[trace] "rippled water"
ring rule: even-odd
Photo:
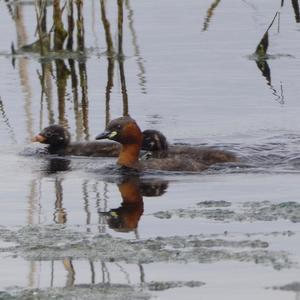
[[[114,46],[117,49],[117,1],[84,1],[85,53],[56,53],[42,60],[38,52],[24,52],[21,47],[35,41],[36,19],[33,1],[0,1],[0,138],[1,169],[0,174],[0,299],[48,299],[52,297],[67,299],[179,299],[254,299],[295,299],[299,298],[300,209],[299,192],[300,156],[299,51],[297,41],[300,28],[290,1],[285,1],[280,14],[280,32],[276,22],[269,32],[268,66],[272,78],[264,77],[252,54],[279,7],[281,1],[222,1],[126,0],[124,4],[123,37],[124,66],[129,112],[143,128],[153,128],[163,131],[170,142],[212,146],[232,151],[239,157],[239,163],[214,166],[201,174],[157,172],[147,172],[139,177],[125,177],[111,171],[115,158],[61,157],[36,155],[41,146],[31,143],[31,138],[49,123],[61,123],[68,127],[74,140],[93,140],[103,129],[107,120],[120,116],[127,108],[123,90],[124,84],[117,57],[109,60],[100,7],[101,2],[106,3],[105,10]],[[52,10],[48,6],[48,30],[52,25]],[[128,204],[128,192],[135,197],[134,203]],[[11,54],[11,42],[18,53]],[[44,67],[44,88],[40,85]],[[60,68],[68,71],[59,73]]]

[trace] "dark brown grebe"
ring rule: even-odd
[[[149,169],[171,171],[201,171],[207,168],[209,165],[199,159],[194,159],[186,155],[177,154],[171,157],[161,158],[156,158],[139,161],[139,156],[143,141],[143,135],[137,123],[130,116],[125,116],[111,121],[104,132],[96,137],[96,139],[104,139],[106,138],[118,142],[122,145],[117,164],[121,166],[138,170]]]

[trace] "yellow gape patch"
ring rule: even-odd
[[[119,217],[118,216],[118,214],[117,213],[113,211],[114,212],[110,212],[110,215],[115,218]]]
[[[110,138],[112,138],[116,136],[117,135],[117,131],[115,131],[111,132],[108,136]]]

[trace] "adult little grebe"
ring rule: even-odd
[[[178,154],[171,157],[150,159],[143,161],[139,161],[139,154],[143,141],[143,136],[141,131],[136,122],[131,117],[127,116],[113,120],[109,123],[105,132],[97,136],[96,139],[103,139],[107,138],[119,142],[122,146],[117,163],[121,166],[140,170],[144,168],[149,169],[172,171],[200,171],[205,169],[209,166],[205,162],[191,158],[187,155],[182,155]]]
[[[142,148],[150,150],[150,157],[155,158],[160,158],[173,157],[177,155],[188,155],[189,157],[199,161],[203,161],[208,165],[219,163],[230,162],[237,162],[237,157],[232,153],[227,151],[216,149],[210,147],[206,147],[186,145],[176,145],[168,143],[165,136],[159,131],[155,130],[146,130],[142,133],[145,135]]]
[[[63,127],[59,125],[50,125],[42,130],[38,135],[34,137],[33,141],[38,142],[49,145],[47,149],[49,154],[67,155],[84,156],[113,157],[117,157],[119,154],[121,148],[120,144],[112,142],[81,142],[71,143],[71,136],[68,130]],[[148,142],[142,149],[148,151],[152,151],[151,144],[158,144],[160,141],[152,141],[152,137],[151,133],[146,131],[145,137]]]

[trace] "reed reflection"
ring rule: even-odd
[[[40,68],[37,72],[41,88],[41,95],[39,125],[40,129],[47,125],[56,123],[68,127],[71,122],[68,110],[68,86],[72,87],[72,98],[76,130],[76,141],[89,140],[90,136],[89,121],[88,74],[86,65],[85,26],[83,15],[84,4],[83,0],[69,0],[63,3],[57,0],[51,2],[53,25],[51,29],[47,29],[47,11],[49,4],[45,1],[40,0],[35,2],[37,29],[38,40],[31,44],[27,44],[27,38],[20,4],[16,4],[16,15],[15,20],[18,38],[18,49],[12,54],[21,54],[25,52],[41,53]],[[115,62],[117,62],[120,76],[121,91],[123,102],[123,115],[129,115],[129,105],[125,73],[125,57],[123,51],[124,2],[128,11],[129,26],[140,72],[138,75],[141,85],[145,91],[145,70],[137,42],[137,38],[133,23],[133,11],[128,1],[117,0],[117,46],[114,45],[109,21],[106,14],[105,0],[100,0],[101,18],[104,30],[107,49],[107,82],[105,90],[106,105],[105,118],[107,124],[110,120],[110,103],[111,93],[114,83]],[[26,59],[22,56],[12,56],[20,61],[20,79],[26,93],[25,105],[28,136],[33,136],[33,118],[31,110],[31,103],[32,93],[30,88],[26,66]],[[53,96],[53,85],[55,86],[57,98],[57,108],[55,108],[55,100]],[[43,119],[46,114],[46,120]]]
[[[118,59],[120,75],[121,86],[121,90],[123,98],[123,116],[127,116],[129,112],[128,101],[128,97],[127,92],[125,75],[124,66],[123,42],[123,0],[118,0]]]
[[[271,90],[275,98],[275,101],[281,104],[283,104],[285,103],[284,99],[283,86],[281,82],[280,85],[280,89],[279,93],[278,90],[274,88],[274,87],[271,82],[271,71],[266,59],[259,59],[255,61],[258,68],[261,72],[262,76],[266,79],[267,85]]]
[[[86,230],[87,232],[91,232],[91,230],[89,226],[91,223],[91,214],[89,200],[88,187],[87,189],[88,182],[89,181],[85,180],[82,185],[82,190],[84,205],[84,210],[86,214],[86,223],[87,227]]]
[[[63,206],[63,190],[62,179],[55,178],[55,194],[56,198],[55,203],[55,211],[53,217],[53,219],[54,223],[61,224],[65,224],[67,221],[67,213],[64,207]]]
[[[212,17],[214,13],[215,8],[216,9],[220,2],[220,0],[215,0],[211,5],[207,11],[207,12],[204,22],[203,26],[202,31],[207,31]]]
[[[65,287],[70,287],[74,286],[75,280],[75,274],[76,276],[75,270],[72,259],[70,258],[65,258],[63,261],[63,265],[65,269],[67,272]]]
[[[137,76],[139,79],[139,84],[141,88],[141,92],[144,94],[148,93],[147,92],[146,83],[147,83],[146,76],[146,69],[144,65],[144,60],[141,54],[140,48],[138,44],[138,39],[136,31],[134,27],[134,12],[130,4],[130,0],[125,0],[125,5],[128,12],[128,16],[127,14],[129,29],[130,30],[132,37],[132,42],[134,50],[134,55],[135,55],[139,72]]]
[[[86,141],[89,140],[90,135],[89,132],[89,117],[88,119],[89,113],[88,115],[89,110],[88,91],[88,81],[87,76],[86,63],[84,62],[78,61],[80,81],[81,91],[82,98],[81,99],[82,118],[82,122],[83,128],[84,138]]]
[[[52,74],[52,64],[50,63],[45,63],[41,62],[41,67],[42,71],[41,75],[38,71],[41,87],[41,97],[40,101],[41,105],[40,110],[40,117],[39,128],[43,128],[43,109],[44,103],[46,100],[46,107],[48,119],[48,123],[51,125],[55,123],[54,113],[53,108],[53,101],[52,80],[51,78]]]
[[[100,0],[101,14],[102,23],[104,28],[107,51],[106,50],[107,56],[108,67],[107,72],[107,82],[105,96],[106,94],[106,113],[105,122],[107,126],[110,120],[110,96],[113,85],[114,69],[115,64],[113,63],[116,57],[119,66],[119,70],[121,86],[121,90],[123,101],[123,116],[128,115],[129,108],[128,101],[128,97],[126,83],[124,63],[123,44],[123,0],[117,0],[118,12],[118,40],[117,53],[115,53],[112,36],[110,29],[110,23],[107,17],[106,12],[106,8],[104,0]]]
[[[103,182],[103,189],[102,193],[100,193],[99,188],[99,182],[95,182],[97,183],[93,184],[93,193],[95,194],[96,202],[96,206],[97,210],[106,212],[107,211],[109,196],[108,182]],[[101,233],[105,233],[106,231],[106,221],[104,217],[100,214],[98,214],[98,231]]]
[[[12,6],[11,3],[6,1],[6,6],[8,10],[9,14],[10,15],[13,20],[14,18],[14,11]]]
[[[69,71],[66,66],[63,60],[59,59],[57,59],[56,61],[55,59],[56,71],[56,84],[57,88],[58,104],[58,123],[67,127],[68,123],[67,119],[65,115],[65,98],[66,92],[67,80],[69,75]]]
[[[103,191],[100,193],[98,185],[94,183],[92,191],[89,188],[91,183],[87,180],[83,180],[81,192],[83,201],[83,210],[86,216],[86,220],[85,224],[87,232],[91,232],[93,212],[91,208],[90,199],[96,198],[96,206],[98,210],[98,227],[101,232],[105,232],[103,220],[105,220],[107,225],[116,231],[129,232],[137,229],[139,221],[144,211],[144,204],[143,197],[158,197],[162,195],[167,191],[168,185],[168,181],[164,180],[156,179],[141,180],[138,176],[123,176],[115,180],[119,180],[117,184],[122,200],[121,205],[117,208],[113,208],[107,211],[108,202],[109,200],[107,183],[103,182]],[[67,211],[63,205],[63,200],[64,196],[63,189],[63,179],[59,177],[56,177],[54,182],[55,194],[55,198],[53,218],[54,223],[59,224],[67,224]],[[65,159],[59,159],[54,162],[65,161]]]
[[[101,18],[105,34],[106,43],[107,49],[107,61],[108,65],[107,70],[107,82],[105,92],[106,103],[105,108],[106,106],[105,113],[105,122],[106,126],[109,123],[110,119],[110,96],[113,85],[114,69],[114,50],[112,38],[110,30],[110,24],[106,16],[106,9],[104,0],[100,0],[101,14]]]
[[[3,122],[5,125],[8,131],[10,138],[13,143],[17,143],[17,142],[13,127],[11,125],[8,117],[5,110],[4,104],[0,96],[0,114],[2,118]]]
[[[63,49],[63,45],[65,40],[66,39],[68,34],[64,27],[64,25],[62,19],[62,10],[60,6],[60,1],[58,0],[54,0],[53,3],[53,12],[54,32],[54,51],[58,51]]]
[[[69,117],[66,111],[66,102],[67,88],[69,81],[72,88],[72,98],[75,121],[76,141],[83,140],[89,140],[89,116],[88,118],[89,111],[88,88],[87,70],[85,61],[77,61],[78,68],[76,68],[76,60],[72,59],[68,59],[68,67],[64,59],[55,59],[54,65],[55,73],[55,84],[57,92],[57,104],[58,120],[55,120],[55,110],[53,107],[52,82],[53,74],[53,66],[51,62],[41,62],[41,75],[39,75],[41,86],[41,98],[40,121],[40,130],[43,126],[43,110],[46,109],[48,118],[47,123],[50,125],[56,123],[68,128],[69,121]],[[80,94],[78,90],[80,86],[81,92]],[[47,106],[42,105],[45,101]]]
[[[67,288],[74,287],[87,287],[94,288],[96,284],[100,289],[104,289],[103,292],[120,288],[120,283],[116,283],[116,271],[118,273],[117,277],[122,281],[124,280],[127,283],[122,283],[122,287],[134,288],[135,284],[134,282],[136,275],[138,275],[140,288],[146,287],[147,289],[146,275],[143,264],[139,264],[133,269],[127,269],[127,265],[124,263],[115,262],[95,261],[90,259],[84,260],[78,260],[70,258],[66,258],[61,261],[56,261],[52,260],[50,263],[50,286],[51,288],[63,286]],[[35,287],[34,281],[39,282],[41,274],[40,275],[36,267],[35,270],[35,276],[32,277],[33,283],[32,288]],[[65,280],[63,284],[61,281],[59,273],[61,270],[61,263],[65,272]],[[49,262],[41,262],[39,267],[43,269],[46,264],[48,269]],[[80,278],[84,277],[83,282],[80,282]],[[44,272],[43,276],[45,276]]]
[[[37,18],[37,32],[39,37],[37,41],[31,44],[27,44],[27,37],[21,12],[18,10],[16,14],[19,18],[14,18],[16,24],[18,40],[18,48],[17,53],[27,52],[40,52],[41,56],[41,71],[38,71],[39,80],[41,85],[41,93],[40,128],[44,127],[43,120],[43,110],[46,109],[48,117],[48,124],[58,123],[67,127],[69,122],[69,117],[66,111],[66,96],[68,93],[68,83],[71,77],[76,129],[76,140],[81,140],[83,135],[85,140],[89,140],[89,125],[88,110],[89,106],[88,95],[88,84],[86,62],[84,58],[85,46],[83,8],[83,1],[77,0],[69,0],[61,6],[61,1],[56,0],[51,4],[53,13],[53,27],[47,32],[47,1],[35,1],[36,16]],[[24,89],[28,95],[25,107],[28,117],[28,130],[31,136],[32,119],[30,109],[29,99],[32,96],[27,83],[27,75],[25,78],[25,68],[22,64],[22,72],[20,76],[22,84],[27,87]],[[58,120],[55,120],[55,115],[56,109],[53,108],[52,84],[53,77],[55,81],[58,105],[57,108],[58,116]],[[67,11],[67,30],[65,29],[64,20],[64,11]],[[77,29],[76,34],[77,49],[75,51],[74,40],[75,28]],[[19,59],[21,63],[26,59],[21,56]],[[81,89],[81,98],[79,95],[78,89],[79,85]],[[74,6],[76,9],[76,21],[74,14]],[[78,64],[78,68],[76,70],[76,60]],[[50,35],[53,35],[53,39],[50,39]],[[17,9],[20,6],[16,4]],[[16,53],[14,49],[12,53]]]
[[[29,140],[33,133],[33,121],[34,119],[32,113],[32,95],[33,95],[31,87],[29,77],[30,79],[28,68],[28,62],[26,58],[22,57],[18,60],[18,66],[20,81],[23,88],[24,94],[24,107],[26,118],[26,129]],[[17,36],[17,43],[18,49],[27,44],[28,37],[27,36],[26,28],[23,15],[22,5],[16,2],[15,6],[14,19],[16,28]]]
[[[284,99],[282,82],[280,85],[280,93],[274,88],[271,82],[271,71],[269,66],[267,62],[270,56],[267,53],[268,48],[269,44],[269,31],[273,25],[276,19],[278,19],[278,25],[279,23],[280,14],[278,10],[274,16],[270,24],[264,34],[262,38],[256,48],[255,54],[254,55],[256,63],[257,66],[266,80],[267,84],[272,91],[272,93],[275,97],[275,101],[276,101],[281,104],[284,104]],[[279,31],[279,24],[278,26],[278,33]]]
[[[298,0],[291,0],[293,9],[294,9],[294,11],[296,23],[300,23],[300,15],[299,4]]]
[[[50,50],[50,36],[47,32],[47,24],[46,17],[47,19],[46,1],[40,0],[35,2],[35,8],[37,23],[37,30],[39,38],[37,45],[40,49],[40,52],[41,56],[42,56]]]
[[[74,22],[74,15],[73,0],[68,0],[67,5],[67,10],[68,14],[67,18],[68,22],[68,31],[67,44],[66,46],[67,50],[72,51],[73,49],[73,34],[75,25]]]
[[[67,212],[63,205],[63,180],[61,179],[56,178],[55,181],[55,193],[56,197],[55,204],[55,211],[53,217],[54,222],[58,224],[66,224],[67,222]],[[75,270],[73,264],[72,258],[68,257],[65,257],[63,261],[63,265],[66,271],[67,271],[66,282],[65,286],[70,287],[74,285],[75,279]],[[53,270],[52,272],[54,273],[54,269]],[[54,268],[54,264],[53,267]]]
[[[28,68],[28,62],[26,58],[22,57],[18,61],[18,65],[17,67],[19,72],[20,82],[23,89],[24,97],[24,108],[26,119],[26,129],[27,137],[29,140],[33,133],[33,125],[32,102],[31,104],[32,96],[32,91],[29,78],[30,78]],[[17,43],[18,49],[27,44],[28,39],[23,14],[23,9],[21,3],[16,3],[14,6],[13,19],[15,23],[16,30],[17,36]],[[34,214],[38,215],[37,208],[37,204],[38,200],[37,198],[38,180],[31,180],[29,184],[30,191],[28,197],[28,207],[27,224],[34,224]],[[36,262],[29,262],[28,284],[31,288],[34,284],[34,276],[36,272]],[[2,116],[6,116],[4,112],[3,102],[2,105]],[[10,126],[7,118],[6,123],[10,128]],[[13,67],[14,65],[14,59],[13,61]],[[11,137],[14,138],[14,135]],[[12,45],[12,49],[14,48]]]
[[[81,140],[84,133],[84,140],[89,140],[89,126],[88,109],[89,105],[88,96],[88,84],[86,64],[85,59],[80,57],[79,52],[84,52],[84,25],[82,12],[83,8],[83,1],[76,1],[77,14],[77,18],[76,22],[77,26],[77,51],[73,52],[74,43],[73,38],[74,28],[73,1],[68,1],[68,34],[66,34],[62,20],[62,10],[56,0],[53,5],[54,9],[53,13],[54,23],[54,51],[63,50],[64,41],[67,39],[66,47],[69,54],[64,52],[67,56],[72,53],[78,56],[77,61],[78,65],[78,69],[76,69],[76,60],[72,58],[68,58],[69,69],[67,66],[63,58],[55,58],[56,81],[58,101],[58,123],[67,127],[68,121],[68,117],[66,113],[66,100],[68,81],[71,80],[71,84],[73,97],[74,110],[76,129],[76,140]],[[81,89],[81,100],[79,96],[78,85]],[[53,124],[53,118],[49,119],[49,124]]]
[[[107,201],[104,201],[104,206],[99,209],[101,201],[97,184],[93,185],[92,191],[97,193],[97,203],[99,218],[99,225],[102,225],[104,217],[109,227],[118,232],[128,233],[134,231],[137,238],[137,232],[138,224],[144,211],[144,206],[143,197],[158,197],[164,194],[167,190],[168,186],[168,182],[164,180],[154,179],[149,179],[145,180],[135,176],[124,176],[118,179],[117,185],[122,199],[121,205],[117,208],[111,209],[107,212]],[[109,266],[117,266],[120,272],[124,274],[126,282],[130,287],[131,283],[130,277],[131,275],[122,264],[115,262],[108,263],[104,261],[100,261],[100,268],[97,267],[97,262],[89,259],[82,263],[89,265],[90,285],[98,284],[96,278],[103,284],[112,284]],[[67,224],[67,212],[63,206],[63,180],[57,179],[55,183],[56,196],[55,205],[54,222],[60,224]],[[65,287],[76,286],[76,274],[82,273],[82,269],[76,267],[77,261],[67,256],[62,262],[66,272],[66,278]],[[82,193],[84,204],[84,209],[86,217],[87,232],[91,232],[90,226],[91,225],[92,212],[89,199],[93,198],[88,187],[90,183],[85,180],[82,184]],[[141,284],[145,284],[145,272],[142,264],[137,264]],[[54,261],[51,266],[51,282],[53,287],[54,278],[56,273]],[[102,200],[107,200],[107,183],[104,181],[104,188]]]

